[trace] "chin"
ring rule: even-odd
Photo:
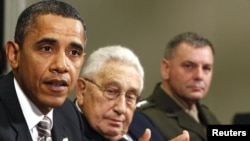
[[[119,135],[118,136],[106,138],[109,139],[111,141],[117,141],[121,139],[123,137]]]
[[[49,101],[49,103],[51,106],[52,107],[58,107],[62,105],[65,101],[66,98],[57,98],[55,99],[56,98],[52,99]]]
[[[111,141],[116,141],[120,139],[121,137],[122,139],[122,135],[119,134],[121,133],[115,130],[111,130],[113,129],[110,130],[105,132],[107,133],[103,136],[106,136],[104,137],[110,140]]]

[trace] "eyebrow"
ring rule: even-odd
[[[82,51],[84,50],[84,47],[80,44],[75,42],[71,42],[70,45],[71,46],[78,49]]]
[[[37,45],[43,43],[56,43],[57,42],[56,39],[50,38],[43,38],[43,39],[38,41],[36,44]]]
[[[35,44],[38,45],[44,43],[48,43],[53,44],[57,42],[57,40],[52,38],[44,38],[40,40]],[[70,45],[71,46],[78,49],[82,51],[84,50],[84,47],[80,44],[75,42],[71,42]]]
[[[113,86],[111,85],[119,87],[120,90],[122,86],[120,83],[119,83],[115,81],[111,81],[107,83],[106,86],[111,86],[109,85]],[[135,91],[137,94],[137,96],[141,96],[140,95],[139,89],[137,89],[133,87],[131,89],[130,87],[128,91]],[[105,85],[104,84],[104,86],[105,86]]]

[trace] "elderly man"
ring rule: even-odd
[[[78,80],[77,85],[77,101],[76,103],[79,109],[82,113],[85,124],[85,129],[87,129],[83,134],[90,140],[98,140],[102,141],[109,140],[113,141],[122,140],[130,140],[128,141],[137,140],[146,141],[150,140],[161,141],[163,140],[153,125],[144,114],[134,111],[136,110],[136,105],[141,93],[143,86],[144,72],[137,56],[129,49],[121,46],[109,46],[100,48],[92,53],[87,60],[82,70],[81,76]],[[186,133],[183,138],[188,140]],[[130,125],[133,118],[133,124],[130,127]],[[134,120],[133,117],[134,113],[135,112]],[[150,137],[150,131],[151,133],[151,140]]]

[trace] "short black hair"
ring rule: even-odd
[[[24,39],[27,34],[30,30],[32,28],[33,28],[36,23],[36,18],[41,15],[51,14],[56,15],[58,15],[63,17],[72,18],[81,21],[82,25],[83,25],[85,42],[86,42],[87,39],[86,34],[86,27],[85,23],[83,19],[75,8],[74,9],[71,5],[61,1],[51,0],[44,0],[33,4],[24,10],[20,15],[18,19],[15,31],[15,35],[14,36],[15,42],[22,46]]]

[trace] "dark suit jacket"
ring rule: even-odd
[[[189,132],[190,137],[190,141],[203,141],[207,140],[206,132],[205,131],[204,126],[203,126],[197,122],[188,114],[160,87],[160,83],[158,83],[155,88],[155,89],[153,93],[147,100],[148,103],[143,105],[139,108],[140,110],[151,118],[161,133],[164,138],[164,140],[168,140],[173,138],[181,134],[184,129],[188,130]],[[214,115],[209,110],[206,106],[198,104],[197,102],[197,105],[198,115],[201,123],[206,126],[206,125],[215,124],[219,124],[219,122]]]
[[[84,136],[85,136],[87,140],[92,141],[110,141],[108,140],[103,137],[91,127],[87,121],[86,117],[82,114],[82,118],[84,126]]]
[[[147,128],[151,129],[151,137],[150,141],[163,141],[163,139],[162,137],[151,121],[147,118],[147,116],[140,112],[136,111],[134,115],[133,121],[132,122],[129,128],[128,134],[135,140],[138,140],[139,137],[141,137],[145,130]],[[91,128],[86,119],[84,115],[82,113],[82,117],[84,124],[84,130],[85,128],[84,136],[90,141],[109,141],[103,137],[98,133]]]
[[[11,72],[0,79],[0,141],[32,141],[32,139],[27,125],[19,103],[17,97],[14,85],[13,76],[12,72]],[[60,107],[54,109],[53,116],[53,120],[52,137],[53,141],[60,141],[64,138],[68,138],[69,141],[83,141],[83,134],[82,136],[83,130],[82,121],[80,115],[78,111],[75,107],[73,103],[68,100],[66,100],[64,104]]]
[[[138,140],[139,137],[141,137],[147,127],[148,128],[151,130],[151,137],[150,141],[163,141],[163,138],[158,130],[155,126],[153,122],[143,113],[139,111],[136,110],[135,114],[134,112],[134,116],[131,124],[129,128],[129,132],[128,132],[134,139]]]

